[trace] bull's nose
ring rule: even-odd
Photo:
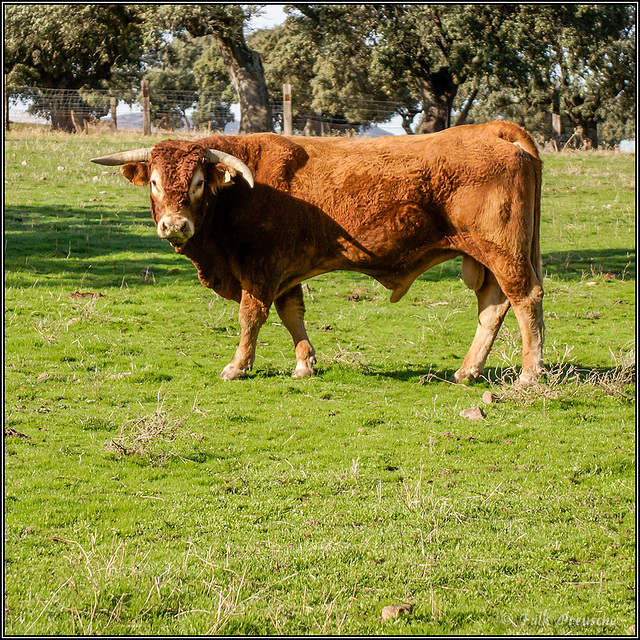
[[[159,237],[173,241],[187,241],[193,234],[193,225],[189,220],[183,217],[174,217],[172,218],[163,218],[159,223],[157,229]]]

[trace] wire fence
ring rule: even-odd
[[[90,126],[114,130],[144,130],[143,92],[142,87],[124,90],[102,89],[80,90],[36,87],[6,88],[5,101],[5,122],[12,123],[50,124],[54,128],[82,131]],[[201,129],[229,133],[237,132],[240,116],[239,104],[220,91],[156,90],[151,88],[149,92],[149,105],[151,130],[157,131]],[[326,99],[333,115],[326,115],[323,110],[295,109],[297,95],[293,94],[293,131],[308,135],[329,135],[338,132],[355,134],[374,127],[373,122],[384,126],[384,133],[404,133],[401,115],[406,108],[399,102],[356,99],[338,97]],[[274,100],[270,105],[275,131],[280,133],[283,128],[283,102]],[[309,96],[299,96],[300,104],[311,104]]]

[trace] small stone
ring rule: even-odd
[[[385,606],[382,610],[381,618],[383,622],[387,620],[396,618],[402,614],[410,614],[413,608],[411,604],[404,604],[400,605],[391,605]]]
[[[483,393],[482,398],[483,402],[486,404],[490,404],[494,402],[495,402],[495,397],[493,393],[489,390],[488,390]]]
[[[480,407],[473,407],[464,410],[460,412],[460,416],[466,418],[470,420],[476,420],[484,418],[484,413]]]

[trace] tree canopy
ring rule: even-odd
[[[435,131],[458,124],[503,118],[514,120],[546,139],[559,139],[561,123],[566,136],[594,147],[600,142],[614,144],[635,134],[635,99],[636,17],[635,4],[290,4],[284,24],[245,36],[247,21],[260,9],[260,5],[207,4],[203,5],[5,5],[5,69],[10,87],[46,87],[66,89],[108,89],[115,95],[132,97],[143,77],[150,84],[155,125],[180,126],[192,111],[192,124],[220,129],[231,119],[230,103],[238,100],[241,111],[240,133],[271,130],[274,122],[269,103],[280,103],[284,82],[293,85],[295,129],[312,135],[342,126],[357,128],[400,114],[406,133]],[[51,115],[53,124],[63,126],[63,117]]]
[[[4,6],[4,52],[7,83],[14,87],[43,87],[59,89],[109,89],[115,91],[129,89],[132,81],[138,77],[141,70],[143,47],[142,17],[136,5],[95,4],[91,5],[35,5],[26,4]],[[68,108],[61,104],[50,107],[53,127],[68,129],[73,127]]]

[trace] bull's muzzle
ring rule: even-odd
[[[182,216],[171,216],[163,217],[157,225],[157,233],[160,238],[165,239],[174,244],[182,245],[188,241],[194,234],[194,225],[190,220]]]

